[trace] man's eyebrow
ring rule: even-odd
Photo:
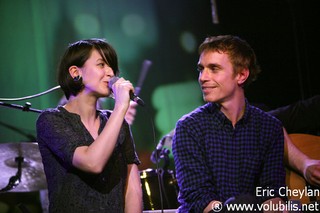
[[[205,66],[211,68],[209,69],[217,68],[221,68],[222,66],[216,63],[211,63]],[[201,68],[205,67],[200,63],[199,64],[198,62],[197,67]]]
[[[208,67],[213,68],[221,68],[221,65],[220,65],[216,63],[212,63],[208,64]]]

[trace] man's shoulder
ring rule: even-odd
[[[210,104],[207,104],[200,106],[196,108],[190,112],[182,116],[179,120],[179,122],[187,122],[199,120],[204,120],[202,119],[207,118],[210,113],[211,107],[211,105]]]
[[[254,106],[250,105],[251,116],[255,118],[256,120],[260,120],[265,122],[266,123],[277,123],[275,124],[281,125],[281,122],[275,117],[269,113],[264,111],[265,110],[261,110],[261,109]]]

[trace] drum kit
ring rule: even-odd
[[[42,160],[39,150],[38,144],[35,142],[15,142],[11,143],[4,143],[0,144],[0,168],[1,172],[0,185],[0,193],[19,192],[34,192],[46,189],[47,185],[43,167]],[[166,163],[164,164],[163,168],[157,169],[148,169],[140,171],[140,176],[143,195],[144,210],[172,209],[176,209],[178,206],[177,198],[178,194],[178,189],[176,180],[173,171],[167,169],[168,164],[167,163],[169,151],[164,148],[160,152],[156,149],[154,152],[160,153],[158,161],[164,159]]]
[[[10,143],[0,143],[0,168],[1,172],[0,185],[0,193],[11,192],[30,192],[42,190],[47,188],[46,180],[43,168],[42,159],[39,150],[38,144],[35,142],[14,142]],[[0,102],[0,106],[2,106],[15,109],[19,109],[23,111],[28,111],[40,113],[42,111],[36,109],[30,108],[31,104],[28,102],[26,102],[25,106]]]
[[[0,168],[1,172],[0,185],[0,193],[17,192],[33,192],[42,190],[47,188],[46,178],[44,172],[41,155],[40,154],[38,144],[35,142],[18,142],[16,143],[4,143],[0,144]],[[176,180],[173,171],[166,169],[167,165],[159,169],[148,169],[140,171],[140,176],[143,194],[144,210],[175,209],[178,207],[177,197],[178,193],[178,189]],[[160,156],[160,159],[167,158],[168,151],[164,150]]]

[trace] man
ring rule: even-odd
[[[267,204],[283,202],[278,189],[285,186],[285,171],[283,163],[284,157],[284,138],[281,122],[261,110],[250,105],[244,94],[244,88],[255,79],[260,71],[254,51],[245,41],[235,36],[227,35],[225,36],[209,37],[200,45],[198,66],[199,76],[198,80],[201,87],[204,99],[207,103],[181,118],[177,123],[173,140],[173,152],[179,189],[179,198],[180,206],[177,212],[208,212],[213,211],[217,204],[230,203],[262,203]]]

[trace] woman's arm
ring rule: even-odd
[[[73,159],[73,165],[78,168],[86,172],[99,173],[101,172],[108,161],[113,152],[116,143],[118,138],[119,133],[129,106],[130,100],[130,96],[129,98],[130,91],[133,91],[133,87],[130,82],[121,78],[115,82],[112,87],[116,102],[115,103],[114,109],[101,133],[90,146],[86,146],[78,147],[75,151]]]
[[[125,213],[138,213],[143,211],[142,191],[140,177],[138,169],[138,166],[135,164],[129,164],[128,167],[128,175],[126,188],[125,195]]]

